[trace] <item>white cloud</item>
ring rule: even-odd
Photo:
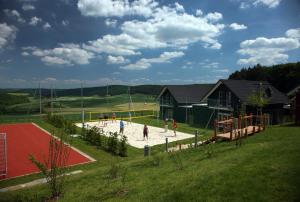
[[[146,45],[141,39],[135,38],[129,35],[125,34],[121,34],[119,35],[106,35],[101,38],[94,41],[90,41],[82,46],[87,50],[92,51],[93,51],[99,54],[100,53],[104,53],[116,55],[137,55],[141,53],[136,51],[136,50],[140,48],[145,48]]]
[[[48,65],[76,65],[74,64],[80,65],[89,64],[90,60],[91,59],[95,57],[95,55],[94,54],[83,49],[79,45],[73,44],[60,44],[60,46],[56,48],[43,50],[35,47],[24,47],[23,50],[31,51],[31,54],[34,56],[40,57],[43,62]]]
[[[219,22],[223,17],[221,13],[215,12],[205,15],[198,10],[196,15],[185,13],[183,6],[178,3],[166,6],[158,7],[158,3],[152,0],[137,0],[133,1],[107,0],[100,1],[90,0],[79,0],[78,5],[79,9],[83,15],[90,16],[107,16],[140,15],[134,12],[143,5],[152,5],[146,8],[152,11],[147,15],[143,10],[142,15],[148,17],[123,22],[120,27],[120,34],[113,35],[109,34],[97,39],[78,45],[80,50],[94,54],[91,58],[95,58],[102,54],[106,54],[112,57],[120,57],[134,55],[140,55],[142,50],[149,49],[157,49],[168,48],[175,52],[180,52],[187,49],[190,44],[198,43],[205,48],[216,49],[220,49],[222,46],[217,39],[223,32],[225,25]],[[168,52],[165,52],[165,55],[162,54],[160,58],[141,59],[135,64],[129,64],[123,67],[134,69],[145,69],[150,67],[156,61],[162,61],[164,57],[168,57]],[[55,55],[45,55],[45,50],[37,50],[33,51],[35,56],[42,57],[57,57],[70,62],[71,65],[77,63],[68,59],[63,56]],[[36,24],[43,21],[40,18],[32,17],[32,24]],[[56,63],[64,63],[64,61],[58,61],[57,58],[48,58],[43,60],[52,63],[48,61],[56,61]],[[108,19],[104,22],[109,26],[116,24],[115,20]],[[113,10],[112,13],[105,13],[114,8],[119,8],[120,5],[122,7],[121,11],[117,11]],[[106,4],[112,6],[98,8],[97,6]],[[47,51],[54,50],[62,48],[58,47]]]
[[[42,19],[35,16],[33,17],[32,17],[29,23],[29,25],[34,26],[35,26],[39,23],[42,22]]]
[[[270,8],[275,8],[280,4],[281,0],[239,0],[240,4],[240,8],[243,9],[247,9],[254,6],[255,7],[262,5],[267,7]]]
[[[47,83],[51,83],[59,81],[55,78],[53,77],[48,77],[40,81],[40,82],[44,84]]]
[[[0,22],[0,50],[1,50],[11,42],[13,42],[15,40],[16,36],[17,28],[15,26],[11,25],[7,25],[6,23],[2,23],[2,25]]]
[[[107,58],[107,64],[123,64],[128,63],[131,61],[127,59],[122,56],[115,56],[117,57],[109,55]]]
[[[300,28],[295,28],[297,29],[291,29],[287,30],[285,34],[286,34],[287,37],[292,38],[300,39]]]
[[[4,9],[4,12],[7,16],[12,17],[16,19],[17,19],[17,21],[21,23],[25,23],[26,22],[22,17],[20,13],[16,10]]]
[[[47,31],[48,30],[52,27],[51,26],[47,21],[43,26],[43,29]]]
[[[264,5],[270,8],[274,8],[278,6],[280,4],[281,0],[255,0],[253,3],[253,5],[257,6],[258,5]]]
[[[64,26],[68,26],[69,25],[69,21],[67,20],[62,20],[62,25]]]
[[[201,67],[205,68],[209,68],[210,70],[210,68],[214,69],[219,68],[220,63],[216,62],[213,62],[207,63],[208,61],[207,62],[203,62],[199,65],[201,65]]]
[[[147,69],[152,66],[151,65],[151,64],[147,62],[146,62],[141,59],[142,60],[140,60],[135,63],[120,67],[121,69],[132,70],[142,70]]]
[[[223,17],[224,16],[220,13],[216,12],[212,13],[208,13],[205,17],[208,21],[215,22],[220,21]]]
[[[229,73],[230,71],[231,70],[224,68],[226,69],[214,69],[213,72],[220,73]]]
[[[246,9],[250,8],[250,4],[247,2],[241,2],[240,5],[241,10],[242,9]]]
[[[81,14],[85,16],[102,17],[121,17],[127,15],[138,15],[148,17],[151,15],[154,8],[157,7],[158,3],[152,0],[135,0],[131,2],[127,0],[79,0],[77,4],[79,10],[80,10]]]
[[[31,10],[35,10],[35,7],[33,5],[29,4],[23,4],[22,7],[23,10],[26,11]]]
[[[155,58],[147,58],[149,59],[143,58],[139,60],[135,63],[120,67],[122,68],[120,69],[133,70],[140,70],[147,69],[152,66],[150,65],[153,63],[169,63],[171,59],[172,59],[184,56],[184,53],[180,51],[181,52],[166,52],[162,53],[159,57]]]
[[[121,28],[123,32],[137,39],[139,39],[146,44],[144,47],[156,48],[169,47],[175,47],[185,49],[189,44],[194,43],[199,41],[203,43],[205,48],[219,49],[221,46],[215,38],[221,34],[224,25],[220,24],[215,24],[208,22],[206,17],[198,17],[185,13],[178,13],[173,9],[168,7],[164,7],[161,9],[156,9],[157,12],[155,13],[154,17],[146,21],[130,21],[124,22]]]
[[[177,2],[175,2],[175,5],[174,3],[176,11],[180,12],[184,12],[185,10],[183,6]]]
[[[29,56],[30,54],[28,52],[24,51],[20,54],[23,56]]]
[[[234,30],[239,30],[248,29],[246,28],[248,27],[243,24],[233,23],[228,26]]]
[[[38,0],[36,0],[18,0],[21,2],[34,2]]]
[[[113,19],[106,19],[105,22],[106,26],[115,28],[117,24],[117,20]]]
[[[45,56],[40,59],[46,64],[49,65],[69,65],[71,64],[70,61],[63,59],[59,57],[53,56]]]
[[[196,16],[202,16],[203,14],[202,10],[198,9],[196,11]]]
[[[118,35],[106,35],[96,40],[84,44],[84,46],[87,50],[99,53],[105,53],[113,55],[136,55],[141,53],[137,50],[146,49],[166,48],[169,47],[183,50],[188,48],[189,45],[193,43],[200,42],[204,48],[220,49],[222,45],[218,42],[217,37],[222,34],[225,25],[216,22],[222,19],[222,13],[210,13],[205,16],[197,16],[185,13],[180,4],[175,4],[170,6],[157,7],[152,10],[151,16],[145,20],[137,20],[125,21],[121,26],[121,33]],[[106,24],[110,24],[109,20]]]
[[[299,48],[300,46],[299,40],[292,38],[287,38],[283,37],[277,38],[268,38],[260,37],[253,40],[249,40],[243,41],[240,45],[241,49],[237,50],[240,55],[248,56],[248,58],[238,60],[238,64],[245,65],[253,65],[258,64],[267,65],[271,65],[279,63],[283,63],[287,61],[288,56],[287,52],[291,50]]]

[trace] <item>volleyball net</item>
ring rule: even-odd
[[[5,176],[7,173],[7,149],[6,134],[4,133],[0,133],[0,176]]]
[[[120,120],[130,120],[139,118],[152,117],[156,118],[158,115],[158,111],[151,109],[147,109],[143,110],[135,110],[121,111],[103,112],[89,112],[89,121],[94,122],[92,121],[111,120],[113,119],[113,114],[115,114],[115,119]]]

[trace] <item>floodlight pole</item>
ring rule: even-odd
[[[51,83],[51,117],[53,114],[53,87]]]
[[[82,127],[84,128],[85,117],[84,113],[83,102],[83,85],[81,82],[81,102],[82,116]]]
[[[42,113],[42,108],[41,95],[41,86],[39,81],[39,103],[40,113],[40,117]]]

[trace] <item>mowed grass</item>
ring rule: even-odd
[[[53,106],[53,112],[60,113],[72,113],[77,112],[77,113],[82,111],[82,101],[84,107],[86,111],[101,111],[124,110],[128,110],[128,103],[130,102],[130,98],[128,94],[119,94],[121,95],[107,96],[94,96],[78,97],[74,96],[62,97],[55,97],[52,104]],[[29,97],[30,102],[26,103],[18,104],[10,106],[7,109],[16,114],[33,114],[39,112],[39,102],[38,98]],[[157,107],[155,103],[155,97],[150,95],[140,94],[131,94],[131,100],[133,104],[134,109],[138,110],[143,109],[145,104],[148,109],[156,109]],[[43,112],[46,113],[51,111],[51,98],[43,98],[42,101]]]
[[[84,173],[68,177],[65,193],[60,201],[188,201],[298,201],[300,197],[299,191],[300,183],[300,127],[275,126],[269,128],[265,131],[243,140],[241,147],[236,147],[235,142],[220,142],[207,146],[186,150],[175,154],[159,153],[145,159],[139,151],[133,152],[131,157],[125,158],[119,158],[108,155],[107,157],[93,150],[93,146],[80,146],[82,150],[97,158],[98,162],[77,168],[83,169]],[[41,201],[50,195],[46,185],[40,185],[33,188],[4,193],[0,193],[0,201]],[[107,177],[112,162],[118,162],[120,166],[119,170],[122,175],[114,180]]]

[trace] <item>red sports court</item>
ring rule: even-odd
[[[40,128],[36,125],[32,123],[24,123],[20,124],[0,124],[0,133],[6,133],[6,149],[3,149],[4,145],[4,141],[2,139],[0,146],[1,154],[0,161],[2,172],[6,172],[2,170],[7,167],[7,171],[6,175],[0,176],[0,179],[7,179],[39,172],[35,165],[29,160],[29,155],[32,154],[36,157],[37,160],[42,161],[45,159],[48,159],[49,145],[50,139],[51,137],[49,133]],[[67,165],[69,166],[86,163],[93,161],[93,159],[85,154],[73,148],[70,151],[69,159]],[[5,164],[4,157],[5,152],[7,161]]]

